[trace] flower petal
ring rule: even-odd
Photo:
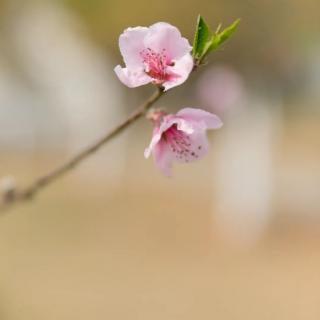
[[[157,166],[162,172],[162,173],[168,177],[172,176],[172,163],[174,158],[173,157],[171,150],[170,150],[168,145],[164,141],[160,141],[155,147],[153,151],[154,160]]]
[[[135,27],[133,28],[128,28],[120,35],[119,42],[120,51],[123,57],[125,63],[127,67],[132,68],[143,67],[142,59],[140,53],[144,48],[145,50],[144,43],[144,39],[150,29],[146,27]]]
[[[177,113],[177,116],[181,117],[186,120],[189,121],[193,122],[204,123],[206,129],[217,129],[222,128],[223,124],[220,118],[217,116],[213,114],[203,110],[194,108],[184,108]]]
[[[155,147],[160,141],[162,137],[162,134],[172,126],[175,124],[177,125],[177,129],[184,132],[188,134],[192,134],[194,131],[193,127],[186,121],[183,119],[173,116],[166,116],[168,117],[164,117],[162,122],[159,128],[156,128],[153,133],[153,136],[149,145],[145,150],[144,154],[145,158],[149,158]]]
[[[177,60],[175,60],[175,65],[167,68],[167,72],[172,75],[169,80],[163,83],[163,87],[164,87],[166,91],[185,82],[187,79],[193,68],[194,64],[193,58],[192,57],[189,53]]]
[[[144,44],[146,48],[150,48],[156,52],[160,53],[164,49],[168,59],[171,60],[179,59],[192,50],[192,48],[189,43],[187,39],[182,37],[180,31],[175,27],[167,23],[163,22],[159,22],[151,26],[147,35],[144,40]]]
[[[208,151],[208,140],[205,131],[194,131],[194,133],[190,135],[189,136],[190,140],[190,145],[188,148],[188,152],[182,155],[178,153],[175,153],[171,151],[176,161],[182,163],[187,163],[202,159],[207,153]]]
[[[155,147],[159,142],[161,140],[162,132],[161,133],[158,129],[157,132],[158,133],[154,133],[150,143],[148,147],[145,149],[144,154],[145,158],[149,158]]]
[[[176,124],[177,125],[177,129],[184,132],[188,134],[192,134],[194,131],[194,129],[191,123],[182,118],[171,115],[169,115],[164,117],[159,129],[160,135],[171,127]]]
[[[119,65],[117,66],[116,66],[114,70],[120,81],[127,86],[131,88],[137,87],[143,85],[150,83],[153,80],[142,70],[132,70],[127,68],[123,68]]]

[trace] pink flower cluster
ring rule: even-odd
[[[126,29],[119,39],[120,50],[126,66],[123,68],[119,65],[115,67],[115,72],[122,83],[131,88],[151,83],[160,86],[165,91],[185,82],[194,66],[194,62],[190,52],[192,48],[187,39],[183,38],[177,28],[167,23],[160,22],[148,27],[138,27]],[[206,134],[207,129],[219,129],[222,125],[221,120],[215,115],[200,109],[190,108],[184,108],[176,114],[167,114],[162,111],[156,111],[152,113],[151,118],[154,124],[153,136],[150,145],[145,151],[146,159],[152,154],[157,166],[165,175],[170,176],[173,162],[188,163],[202,158],[208,151],[208,142]]]

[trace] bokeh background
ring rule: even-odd
[[[220,115],[225,124],[221,130],[210,133],[211,153],[201,162],[175,167],[173,179],[167,179],[158,172],[152,161],[143,159],[143,152],[150,139],[151,126],[146,120],[141,120],[70,174],[45,190],[34,202],[19,206],[0,218],[0,320],[134,319],[145,320],[231,319],[320,320],[320,20],[320,2],[316,0],[210,0],[186,1],[44,0],[1,0],[0,8],[0,177],[14,176],[18,185],[23,186],[61,163],[103,134],[128,114],[154,90],[151,86],[131,90],[120,84],[113,71],[114,66],[122,62],[117,43],[119,34],[127,27],[166,21],[178,26],[184,36],[192,40],[197,16],[200,12],[213,28],[222,22],[225,26],[240,16],[242,22],[236,35],[182,86],[170,91],[157,105],[174,110],[188,106],[198,106]]]

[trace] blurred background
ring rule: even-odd
[[[169,92],[157,105],[174,111],[182,107],[201,107],[219,115],[225,124],[221,130],[210,133],[211,147],[209,155],[200,162],[175,167],[173,179],[162,177],[151,160],[145,160],[142,154],[151,137],[151,124],[142,119],[70,174],[46,189],[34,202],[16,207],[0,219],[0,320],[135,319],[139,320],[238,319],[316,319],[320,318],[320,53],[320,2],[316,0],[210,0],[186,1],[42,0],[1,0],[0,6],[0,177],[14,176],[19,186],[26,185],[39,175],[45,174],[93,141],[126,116],[154,90],[151,86],[131,90],[120,84],[113,71],[114,65],[123,64],[118,47],[118,37],[126,27],[141,25],[148,26],[158,21],[165,21],[177,26],[185,37],[192,41],[197,16],[200,12],[214,29],[221,21],[225,26],[239,17],[243,20],[237,33],[221,50],[210,56],[209,63],[190,78],[187,83]]]

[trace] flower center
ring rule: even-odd
[[[172,151],[175,155],[177,159],[182,160],[188,162],[190,158],[190,156],[197,157],[197,155],[193,152],[190,137],[185,133],[184,132],[177,129],[177,125],[175,124],[166,131],[163,135],[163,137],[169,145]]]
[[[155,83],[160,84],[168,80],[171,76],[167,71],[167,66],[172,66],[174,65],[169,59],[166,53],[166,49],[161,49],[163,50],[159,53],[158,53],[153,50],[149,48],[147,48],[140,52],[140,54],[143,60],[143,62],[145,66],[145,71],[149,76],[155,80]]]

